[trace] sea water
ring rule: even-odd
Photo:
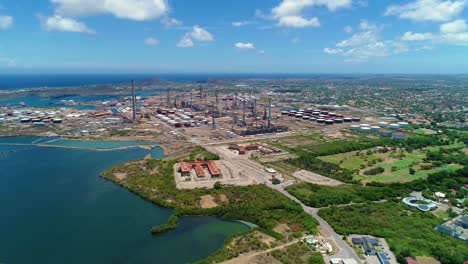
[[[150,153],[162,156],[162,151],[147,150],[140,148],[106,151],[28,146],[16,146],[0,145],[0,263],[159,263],[190,263],[210,255],[220,247],[228,236],[247,230],[247,226],[238,222],[227,221],[212,217],[190,217],[182,218],[177,229],[155,237],[150,234],[151,227],[165,223],[171,214],[171,210],[158,207],[142,199],[123,188],[98,176],[104,170],[114,165],[130,160],[141,158]],[[38,138],[0,138],[0,142],[21,143],[32,142]]]

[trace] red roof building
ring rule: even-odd
[[[195,170],[197,177],[201,178],[206,177],[205,171],[202,167],[207,167],[209,172],[212,176],[220,176],[221,172],[214,161],[201,161],[197,162],[182,162],[181,165],[181,171],[182,175],[189,175],[192,169],[196,169]]]

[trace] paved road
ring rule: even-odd
[[[332,257],[339,258],[353,258],[358,263],[362,262],[355,252],[342,238],[339,234],[337,234],[329,224],[317,214],[319,209],[307,206],[298,199],[289,193],[284,189],[284,185],[289,185],[287,184],[274,185],[268,180],[272,176],[266,172],[264,167],[256,162],[249,159],[235,157],[214,147],[206,147],[206,149],[217,154],[223,159],[227,159],[235,166],[239,169],[243,170],[251,176],[255,177],[259,183],[263,183],[267,186],[278,191],[302,206],[304,210],[318,221],[320,225],[331,237],[331,239],[339,248]]]

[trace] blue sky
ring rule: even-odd
[[[6,73],[89,73],[136,72],[147,73],[468,73],[468,20],[468,0],[263,0],[259,1],[245,0],[168,0],[0,0],[0,71]]]

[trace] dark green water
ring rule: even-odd
[[[154,225],[165,223],[172,211],[160,208],[145,201],[116,185],[99,177],[99,173],[111,166],[125,161],[144,157],[150,151],[139,148],[109,151],[100,151],[22,146],[0,146],[0,263],[138,263],[189,263],[207,256],[219,248],[228,236],[248,229],[246,225],[211,217],[193,217],[183,218],[178,229],[157,237],[150,236],[149,230]],[[0,139],[0,142],[13,140]],[[28,142],[25,138],[20,142]]]

